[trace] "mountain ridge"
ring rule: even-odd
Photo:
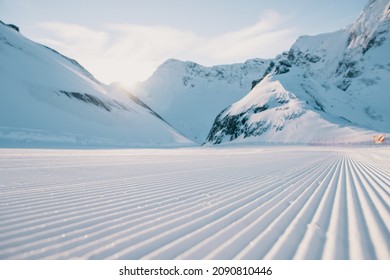
[[[388,108],[390,101],[388,76],[390,69],[390,4],[387,0],[370,0],[354,23],[342,30],[311,36],[300,36],[290,49],[272,59],[250,59],[242,63],[229,64],[206,67],[194,62],[169,59],[159,66],[150,78],[129,92],[114,84],[108,86],[100,82],[87,70],[76,61],[46,46],[35,43],[21,35],[17,26],[0,22],[0,57],[4,63],[0,66],[0,87],[2,95],[0,129],[0,145],[21,146],[48,145],[137,147],[146,146],[166,146],[203,144],[208,145],[228,143],[320,143],[368,143],[375,134],[390,134],[390,114]]]
[[[189,61],[181,61],[174,59],[169,59],[161,65],[158,68],[148,80],[138,85],[132,92],[177,129],[189,138],[200,144],[205,138],[210,129],[215,116],[224,108],[233,102],[238,100],[246,94],[250,89],[252,85],[252,81],[266,68],[270,60],[266,59],[250,59],[243,63],[220,65],[208,67]]]
[[[390,58],[387,50],[389,46],[388,33],[390,4],[386,1],[378,0],[369,2],[362,13],[350,28],[314,36],[300,36],[289,51],[277,56],[249,94],[225,109],[218,115],[206,140],[205,144],[219,144],[225,142],[257,142],[340,143],[365,143],[370,141],[374,134],[390,132],[390,115],[385,105],[390,103],[390,97],[386,92],[390,85],[386,78],[390,69]],[[288,92],[288,99],[275,106],[272,100],[277,100],[277,96]]]

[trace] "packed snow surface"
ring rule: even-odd
[[[263,147],[227,147],[213,148],[106,150],[28,150],[0,149],[0,259],[265,259],[390,259],[390,151],[387,147],[371,146],[362,147],[267,146]]]

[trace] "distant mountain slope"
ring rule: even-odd
[[[254,89],[245,97],[225,109],[218,115],[205,142],[215,144],[232,141],[237,142],[337,143],[368,142],[375,133],[390,133],[390,38],[390,2],[382,0],[376,0],[368,3],[360,16],[351,27],[336,32],[314,36],[301,36],[289,51],[280,55],[272,62]]]
[[[253,59],[241,64],[224,65],[209,67],[205,67],[192,62],[186,62],[170,59],[160,66],[148,80],[140,84],[134,91],[136,95],[178,130],[191,139],[199,143],[204,141],[211,127],[216,115],[227,106],[243,97],[252,88],[252,81],[256,79],[263,74],[269,63],[269,60]]]
[[[193,143],[177,132],[165,122],[156,117],[155,113],[140,103],[136,102],[115,88],[106,86],[98,81],[86,70],[74,60],[70,59],[47,47],[34,43],[20,34],[15,26],[0,23],[0,147],[7,147],[115,147],[187,145]]]

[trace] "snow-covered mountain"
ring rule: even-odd
[[[269,60],[254,59],[246,61],[245,63],[207,67],[202,66],[193,62],[186,62],[170,59],[161,65],[148,80],[140,84],[133,90],[134,94],[142,100],[178,130],[191,139],[201,144],[206,138],[216,116],[219,112],[231,104],[246,95],[252,86],[252,82],[263,74],[269,63]]]
[[[74,60],[68,58],[49,48],[33,42],[19,33],[18,27],[0,22],[0,146],[5,147],[13,146],[18,147],[108,147],[163,146],[188,145],[192,142],[180,134],[135,97],[126,95],[117,88],[107,86],[99,82],[86,70]]]
[[[237,143],[244,142],[337,143],[360,142],[368,142],[375,133],[390,133],[390,35],[390,3],[386,0],[371,0],[353,25],[340,31],[316,36],[301,36],[289,51],[280,55],[270,62],[269,67],[258,81],[258,83],[249,94],[219,113],[205,142],[215,144],[232,141]]]

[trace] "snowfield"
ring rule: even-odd
[[[52,150],[0,149],[0,259],[269,259],[390,259],[390,149],[384,146],[348,147],[266,146],[239,148],[226,147],[212,148],[106,150]]]

